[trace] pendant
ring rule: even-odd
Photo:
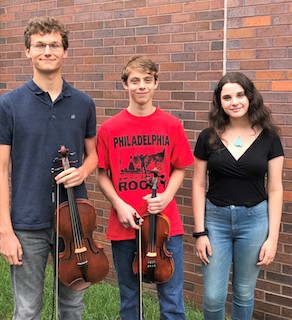
[[[243,142],[239,136],[235,141],[234,143],[235,147],[243,147]]]

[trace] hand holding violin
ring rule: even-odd
[[[157,214],[163,211],[171,201],[173,197],[169,197],[165,192],[162,193],[157,193],[156,197],[153,198],[152,195],[153,194],[149,194],[143,197],[143,198],[147,203],[148,204],[147,211],[152,214]]]
[[[83,166],[78,167],[80,168],[70,167],[70,168],[63,171],[55,177],[55,180],[57,184],[63,184],[65,188],[69,188],[80,185],[86,179],[87,175],[85,171]]]

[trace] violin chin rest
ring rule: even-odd
[[[69,288],[75,291],[80,291],[84,290],[90,286],[91,284],[91,282],[88,282],[86,281],[82,278],[78,278],[76,279],[69,284]]]

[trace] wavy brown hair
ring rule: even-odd
[[[231,72],[224,75],[218,83],[214,91],[212,108],[209,114],[211,132],[209,144],[217,150],[219,143],[218,136],[220,136],[226,129],[230,122],[229,117],[224,111],[221,104],[221,92],[224,85],[228,83],[236,83],[244,89],[244,92],[249,101],[248,118],[251,124],[252,128],[259,127],[275,134],[279,135],[280,129],[274,122],[272,118],[270,109],[264,104],[263,98],[250,79],[242,73],[238,72]]]
[[[68,36],[69,32],[67,29],[60,21],[53,17],[44,16],[42,17],[35,17],[29,20],[24,32],[25,48],[29,49],[31,45],[31,35],[36,34],[48,34],[53,32],[58,33],[62,36],[62,43],[64,50],[67,50],[69,45],[68,40]]]

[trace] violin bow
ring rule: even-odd
[[[60,195],[60,187],[61,186],[57,185],[57,200],[56,219],[56,231],[55,238],[56,236],[55,243],[55,314],[56,320],[58,320],[58,310],[59,292],[59,276],[58,278],[59,269],[58,271],[59,265],[59,215]]]
[[[138,297],[139,301],[139,320],[143,320],[143,307],[142,288],[142,232],[140,227],[137,231],[136,229],[137,248],[138,254],[138,277],[139,293]],[[135,221],[137,225],[140,225],[140,218],[135,215]]]
[[[58,276],[59,254],[59,216],[60,194],[60,186],[56,184],[54,178],[56,170],[53,168],[51,168],[52,178],[53,176],[53,182],[52,186],[53,190],[52,195],[52,202],[54,205],[54,211],[56,215],[55,224],[55,239],[54,243],[55,249],[54,247],[55,252],[54,265],[55,269],[54,276],[54,287],[53,291],[54,293],[53,302],[52,315],[51,317],[53,320],[54,316],[54,312],[55,314],[55,319],[58,320],[58,312],[59,290],[59,280]],[[56,199],[55,196],[55,190],[56,192]],[[55,158],[53,162],[56,160]]]

